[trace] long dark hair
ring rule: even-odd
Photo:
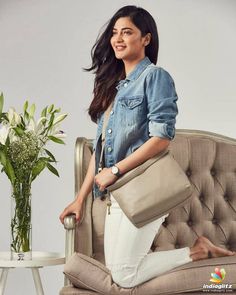
[[[96,122],[101,113],[105,111],[114,98],[117,92],[116,87],[118,81],[125,78],[124,66],[123,61],[116,58],[112,47],[110,41],[112,34],[113,28],[117,20],[121,17],[129,17],[134,24],[141,32],[142,37],[149,33],[151,34],[151,41],[145,48],[145,55],[149,58],[152,63],[156,64],[158,55],[159,41],[156,24],[152,16],[145,9],[135,6],[125,6],[120,8],[108,22],[104,31],[97,39],[91,51],[92,62],[92,66],[84,70],[90,71],[93,70],[95,74],[94,89],[93,91],[94,97],[89,107],[88,112],[93,122]]]

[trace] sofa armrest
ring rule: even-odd
[[[66,231],[65,244],[65,261],[67,262],[70,257],[72,256],[75,251],[75,233],[76,223],[75,214],[73,214],[66,216],[64,219],[64,227]],[[65,275],[64,280],[64,286],[66,286],[71,285],[71,284],[67,277]]]
[[[75,247],[75,231],[76,223],[75,214],[73,214],[66,216],[64,219],[64,227],[66,231],[65,246],[65,253],[66,263],[69,258],[74,253]]]
[[[75,252],[79,252],[91,256],[92,254],[92,218],[91,214],[92,208],[92,191],[83,203],[82,214],[80,220],[77,222],[74,214],[69,215],[64,218],[64,227],[66,231],[65,250],[65,254],[66,262]],[[76,140],[74,155],[74,159],[75,191],[75,197],[76,197],[81,187],[86,174],[92,152],[92,146],[93,140],[82,137],[78,137]],[[65,286],[70,284],[67,278],[65,278]]]

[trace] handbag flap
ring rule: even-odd
[[[140,165],[134,168],[127,172],[122,176],[113,184],[107,187],[106,186],[107,191],[111,192],[121,187],[132,179],[141,174],[149,167],[164,156],[170,153],[168,149],[166,149],[150,159],[149,159]]]

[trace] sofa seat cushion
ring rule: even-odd
[[[76,288],[72,286],[66,286],[62,288],[59,294],[60,295],[95,295],[99,293],[89,290],[80,288]]]
[[[100,262],[81,253],[74,253],[67,262],[64,267],[64,273],[75,287],[82,288],[95,291],[95,292],[103,294],[122,294],[126,295],[130,294],[130,289],[126,289],[119,286],[115,283],[112,280],[111,274],[109,269],[105,265]]]
[[[114,294],[128,295],[126,294],[139,295],[176,294],[180,293],[202,291],[204,284],[211,285],[210,278],[216,267],[225,269],[226,275],[222,283],[231,285],[236,290],[236,256],[224,257],[208,259],[191,262],[176,268],[150,280],[133,288],[122,288],[113,282],[109,269],[105,267],[105,265],[94,259],[80,253],[75,253],[65,265],[64,272],[75,287],[94,291],[95,293],[109,295]],[[67,293],[71,295],[74,293]]]
[[[236,256],[230,256],[226,257],[222,257],[218,258],[206,259],[188,263],[165,273],[165,274],[150,280],[136,287],[138,292],[134,294],[140,295],[143,294],[147,295],[168,294],[182,294],[186,292],[195,292],[199,291],[203,293],[203,285],[210,285],[214,283],[210,282],[211,277],[211,273],[214,273],[216,267],[225,269],[226,273],[225,279],[222,282],[222,284],[227,284],[232,285],[233,290],[236,290]],[[234,294],[232,291],[230,294]]]

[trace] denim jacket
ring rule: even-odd
[[[132,153],[153,136],[172,140],[175,135],[175,129],[176,117],[178,110],[176,103],[178,99],[173,79],[167,71],[162,68],[155,65],[150,61],[148,57],[146,57],[138,63],[133,71],[124,80],[120,80],[117,86],[117,93],[115,97],[113,107],[110,113],[105,135],[105,145],[104,149],[105,167],[111,167]],[[95,176],[98,172],[98,166],[100,158],[101,146],[101,137],[104,114],[103,112],[97,122],[97,132],[95,140],[93,142],[93,149],[95,152]],[[94,198],[103,196],[105,192],[100,191],[94,182],[93,191]]]

